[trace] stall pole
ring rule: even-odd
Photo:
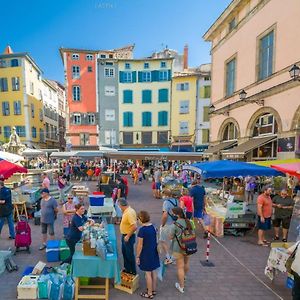
[[[114,175],[113,180],[115,183],[116,177],[116,160],[113,161]]]
[[[209,262],[210,248],[210,242],[211,234],[208,230],[208,234],[206,246],[206,260],[204,261],[200,261],[201,265],[207,267],[214,267],[214,265],[210,260]]]

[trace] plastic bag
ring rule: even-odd
[[[61,275],[53,273],[54,274],[50,274],[50,279],[49,292],[48,299],[51,300],[58,300],[62,298],[63,286],[63,278]]]
[[[48,275],[41,275],[38,280],[38,298],[41,299],[48,299],[49,290],[49,286],[50,280],[49,282],[50,276],[50,275],[46,274]]]
[[[165,274],[166,270],[166,266],[162,260],[160,263],[160,267],[156,270],[157,272],[157,276],[160,281],[163,281],[163,278]]]
[[[211,222],[210,217],[209,215],[205,213],[203,216],[203,221],[205,226],[209,226]]]
[[[74,296],[75,287],[74,282],[71,276],[67,276],[64,283],[63,290],[63,299],[66,300],[72,300]]]
[[[106,248],[105,243],[103,239],[98,239],[96,242],[96,255],[102,258],[102,259],[106,259]]]

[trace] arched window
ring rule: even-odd
[[[232,140],[236,140],[238,136],[238,132],[237,127],[233,124],[235,123],[229,122],[224,129],[222,137],[222,140],[225,141]]]
[[[253,137],[258,136],[263,136],[277,134],[278,130],[278,127],[277,122],[275,118],[272,114],[269,113],[261,115],[256,121],[255,124],[253,131]]]

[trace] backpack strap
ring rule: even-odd
[[[178,205],[177,200],[174,201],[176,201],[174,205],[174,202],[169,199],[167,201],[173,205],[173,207],[177,207],[177,203]],[[170,217],[173,218],[173,216],[169,211],[167,212]]]

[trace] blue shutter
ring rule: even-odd
[[[163,102],[168,102],[168,89],[160,89],[159,92],[158,102],[160,103]]]
[[[138,74],[138,82],[142,82],[142,73],[144,72],[139,71]]]
[[[136,71],[133,71],[132,74],[132,82],[135,83],[136,81]]]
[[[158,126],[162,126],[162,112],[159,112],[158,115]]]
[[[120,83],[124,83],[124,72],[120,71],[119,74],[119,81]]]
[[[152,113],[150,112],[143,112],[142,115],[142,126],[152,126]]]
[[[2,115],[5,115],[5,102],[2,102]]]
[[[142,103],[151,103],[152,101],[152,91],[150,90],[143,90],[142,93]]]
[[[151,80],[152,82],[157,81],[159,81],[159,71],[155,70],[153,71],[151,71]]]
[[[172,80],[171,79],[171,70],[168,70],[168,81]]]
[[[133,114],[134,113],[130,112],[127,114],[129,115],[128,118],[128,126],[132,127],[133,125]]]
[[[123,127],[126,127],[128,123],[127,120],[127,114],[129,113],[125,112],[123,114]]]
[[[133,101],[133,97],[132,90],[124,90],[123,93],[123,103],[132,103]]]

